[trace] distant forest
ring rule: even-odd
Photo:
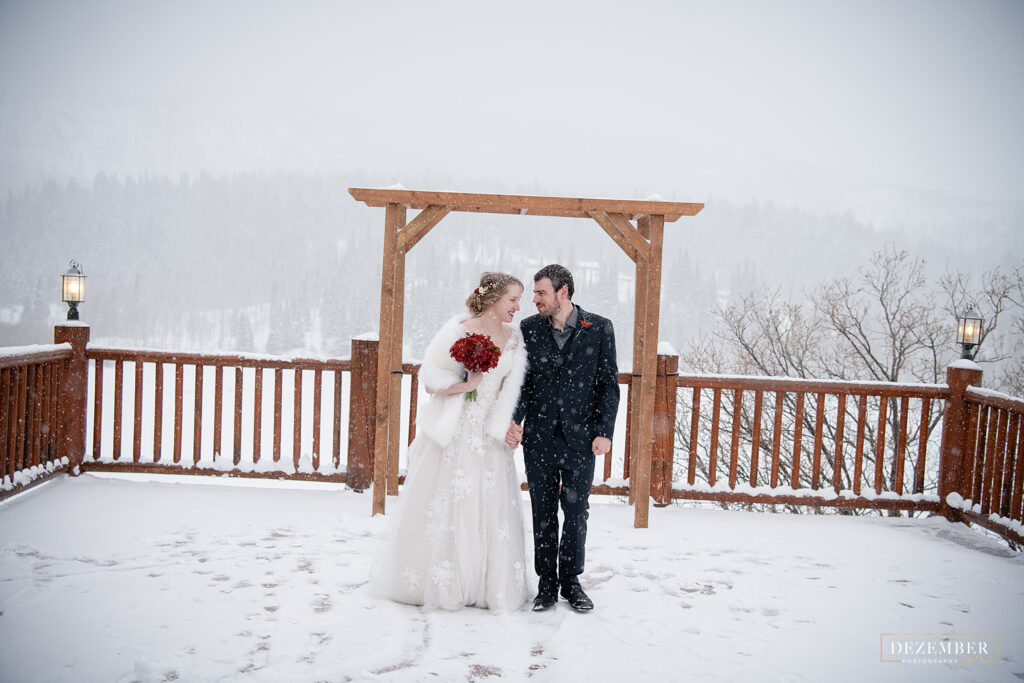
[[[94,344],[216,352],[232,351],[348,357],[351,337],[377,331],[384,212],[353,201],[346,188],[366,184],[358,175],[261,175],[121,178],[99,175],[90,185],[49,183],[7,196],[0,204],[0,346],[49,343],[54,323],[64,318],[66,306],[59,301],[59,277],[72,257],[80,260],[89,279],[81,318],[90,324]],[[716,324],[715,311],[735,303],[751,291],[770,288],[793,294],[824,279],[851,273],[886,243],[924,257],[936,276],[953,269],[976,272],[1021,261],[1022,222],[981,219],[965,225],[946,224],[924,238],[874,230],[848,214],[820,216],[767,203],[734,204],[714,200],[697,216],[666,225],[661,338],[681,350]],[[430,336],[445,318],[459,311],[482,270],[509,270],[529,285],[534,271],[547,262],[561,262],[575,272],[578,304],[611,317],[618,329],[620,363],[630,362],[634,266],[592,220],[455,214],[444,219],[407,257],[405,330],[406,358],[418,358]],[[533,314],[529,291],[523,296],[523,315]]]

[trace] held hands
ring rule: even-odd
[[[505,441],[510,448],[514,450],[518,447],[522,439],[524,428],[512,420],[506,434]]]
[[[609,452],[611,448],[611,441],[607,438],[598,436],[594,438],[592,445],[592,451],[595,456],[603,455]]]

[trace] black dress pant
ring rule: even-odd
[[[571,447],[559,428],[555,437],[541,445],[524,449],[524,458],[532,509],[535,558],[535,570],[542,582],[557,579],[561,584],[582,573],[584,568],[589,498],[595,470],[595,459],[589,442]],[[564,522],[560,537],[558,514],[559,504],[563,512]]]

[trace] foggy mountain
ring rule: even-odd
[[[72,257],[81,261],[89,278],[81,317],[91,325],[94,343],[152,348],[214,352],[234,351],[348,357],[351,337],[378,330],[383,212],[353,201],[346,188],[370,184],[367,175],[271,173],[167,178],[98,175],[89,184],[49,182],[9,194],[0,204],[0,232],[5,243],[0,283],[0,346],[46,343],[67,309],[59,300],[59,275]],[[979,272],[1020,258],[1021,216],[1011,222],[980,217],[938,225],[923,239],[857,222],[851,213],[819,215],[766,202],[710,201],[700,215],[666,224],[661,337],[679,348],[714,324],[713,311],[747,292],[767,286],[795,292],[834,275],[850,274],[887,242],[926,257],[937,275],[956,268]],[[635,267],[592,220],[455,213],[445,218],[407,257],[405,356],[416,359],[439,323],[459,310],[482,270],[509,270],[529,285],[536,269],[551,261],[568,265],[577,278],[577,303],[610,316],[620,331],[620,362],[629,363]],[[490,182],[484,191],[522,192]],[[521,316],[534,313],[526,293]]]

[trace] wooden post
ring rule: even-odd
[[[971,366],[955,364],[947,368],[947,382],[950,394],[945,404],[940,448],[938,494],[940,499],[940,509],[943,515],[951,520],[956,520],[958,516],[957,511],[950,507],[946,498],[952,492],[963,493],[961,485],[963,458],[969,447],[967,441],[970,431],[968,407],[964,398],[964,392],[968,386],[981,386],[983,372],[979,367],[971,363]]]
[[[631,491],[635,487],[634,528],[644,528],[648,526],[652,445],[653,441],[655,388],[657,365],[657,344],[659,328],[662,255],[664,228],[664,215],[651,215],[638,218],[638,229],[642,236],[650,240],[650,255],[648,259],[641,259],[637,264],[638,277],[643,272],[646,282],[637,282],[637,297],[645,302],[642,326],[636,325],[640,337],[642,358],[634,360],[634,374],[640,367],[640,409],[634,433],[634,444],[640,446],[633,457],[636,468],[632,474]]]
[[[71,343],[73,356],[66,361],[62,375],[63,380],[61,388],[58,411],[57,425],[59,432],[60,456],[67,457],[69,461],[68,470],[70,474],[77,475],[84,456],[86,437],[86,424],[88,389],[88,360],[86,356],[86,347],[90,334],[90,329],[87,325],[73,324],[60,324],[54,327],[54,342],[58,344],[63,343]]]
[[[678,373],[678,356],[659,354],[657,358],[657,378],[654,423],[654,439],[652,457],[652,473],[651,492],[657,507],[665,506],[671,503],[672,480],[673,476],[674,430],[676,418],[676,377]]]
[[[398,232],[405,226],[406,210],[404,205],[388,203],[386,207],[382,273],[381,305],[375,422],[372,514],[384,514],[388,477],[391,413],[392,406],[397,410],[400,402],[400,391],[397,396],[390,395],[395,386],[391,379],[396,359],[392,357],[396,345],[394,339],[397,328],[399,334],[398,351],[401,343],[401,324],[396,325],[396,316],[401,314],[399,300],[405,293],[398,288],[399,279],[397,275],[399,268],[404,272],[404,258],[399,257]],[[401,371],[400,357],[397,361],[397,370]],[[400,390],[400,374],[398,380]]]
[[[377,393],[378,341],[354,339],[351,342],[351,370],[348,447],[346,484],[350,488],[360,492],[370,487],[373,481],[374,449],[375,440],[374,417]]]

